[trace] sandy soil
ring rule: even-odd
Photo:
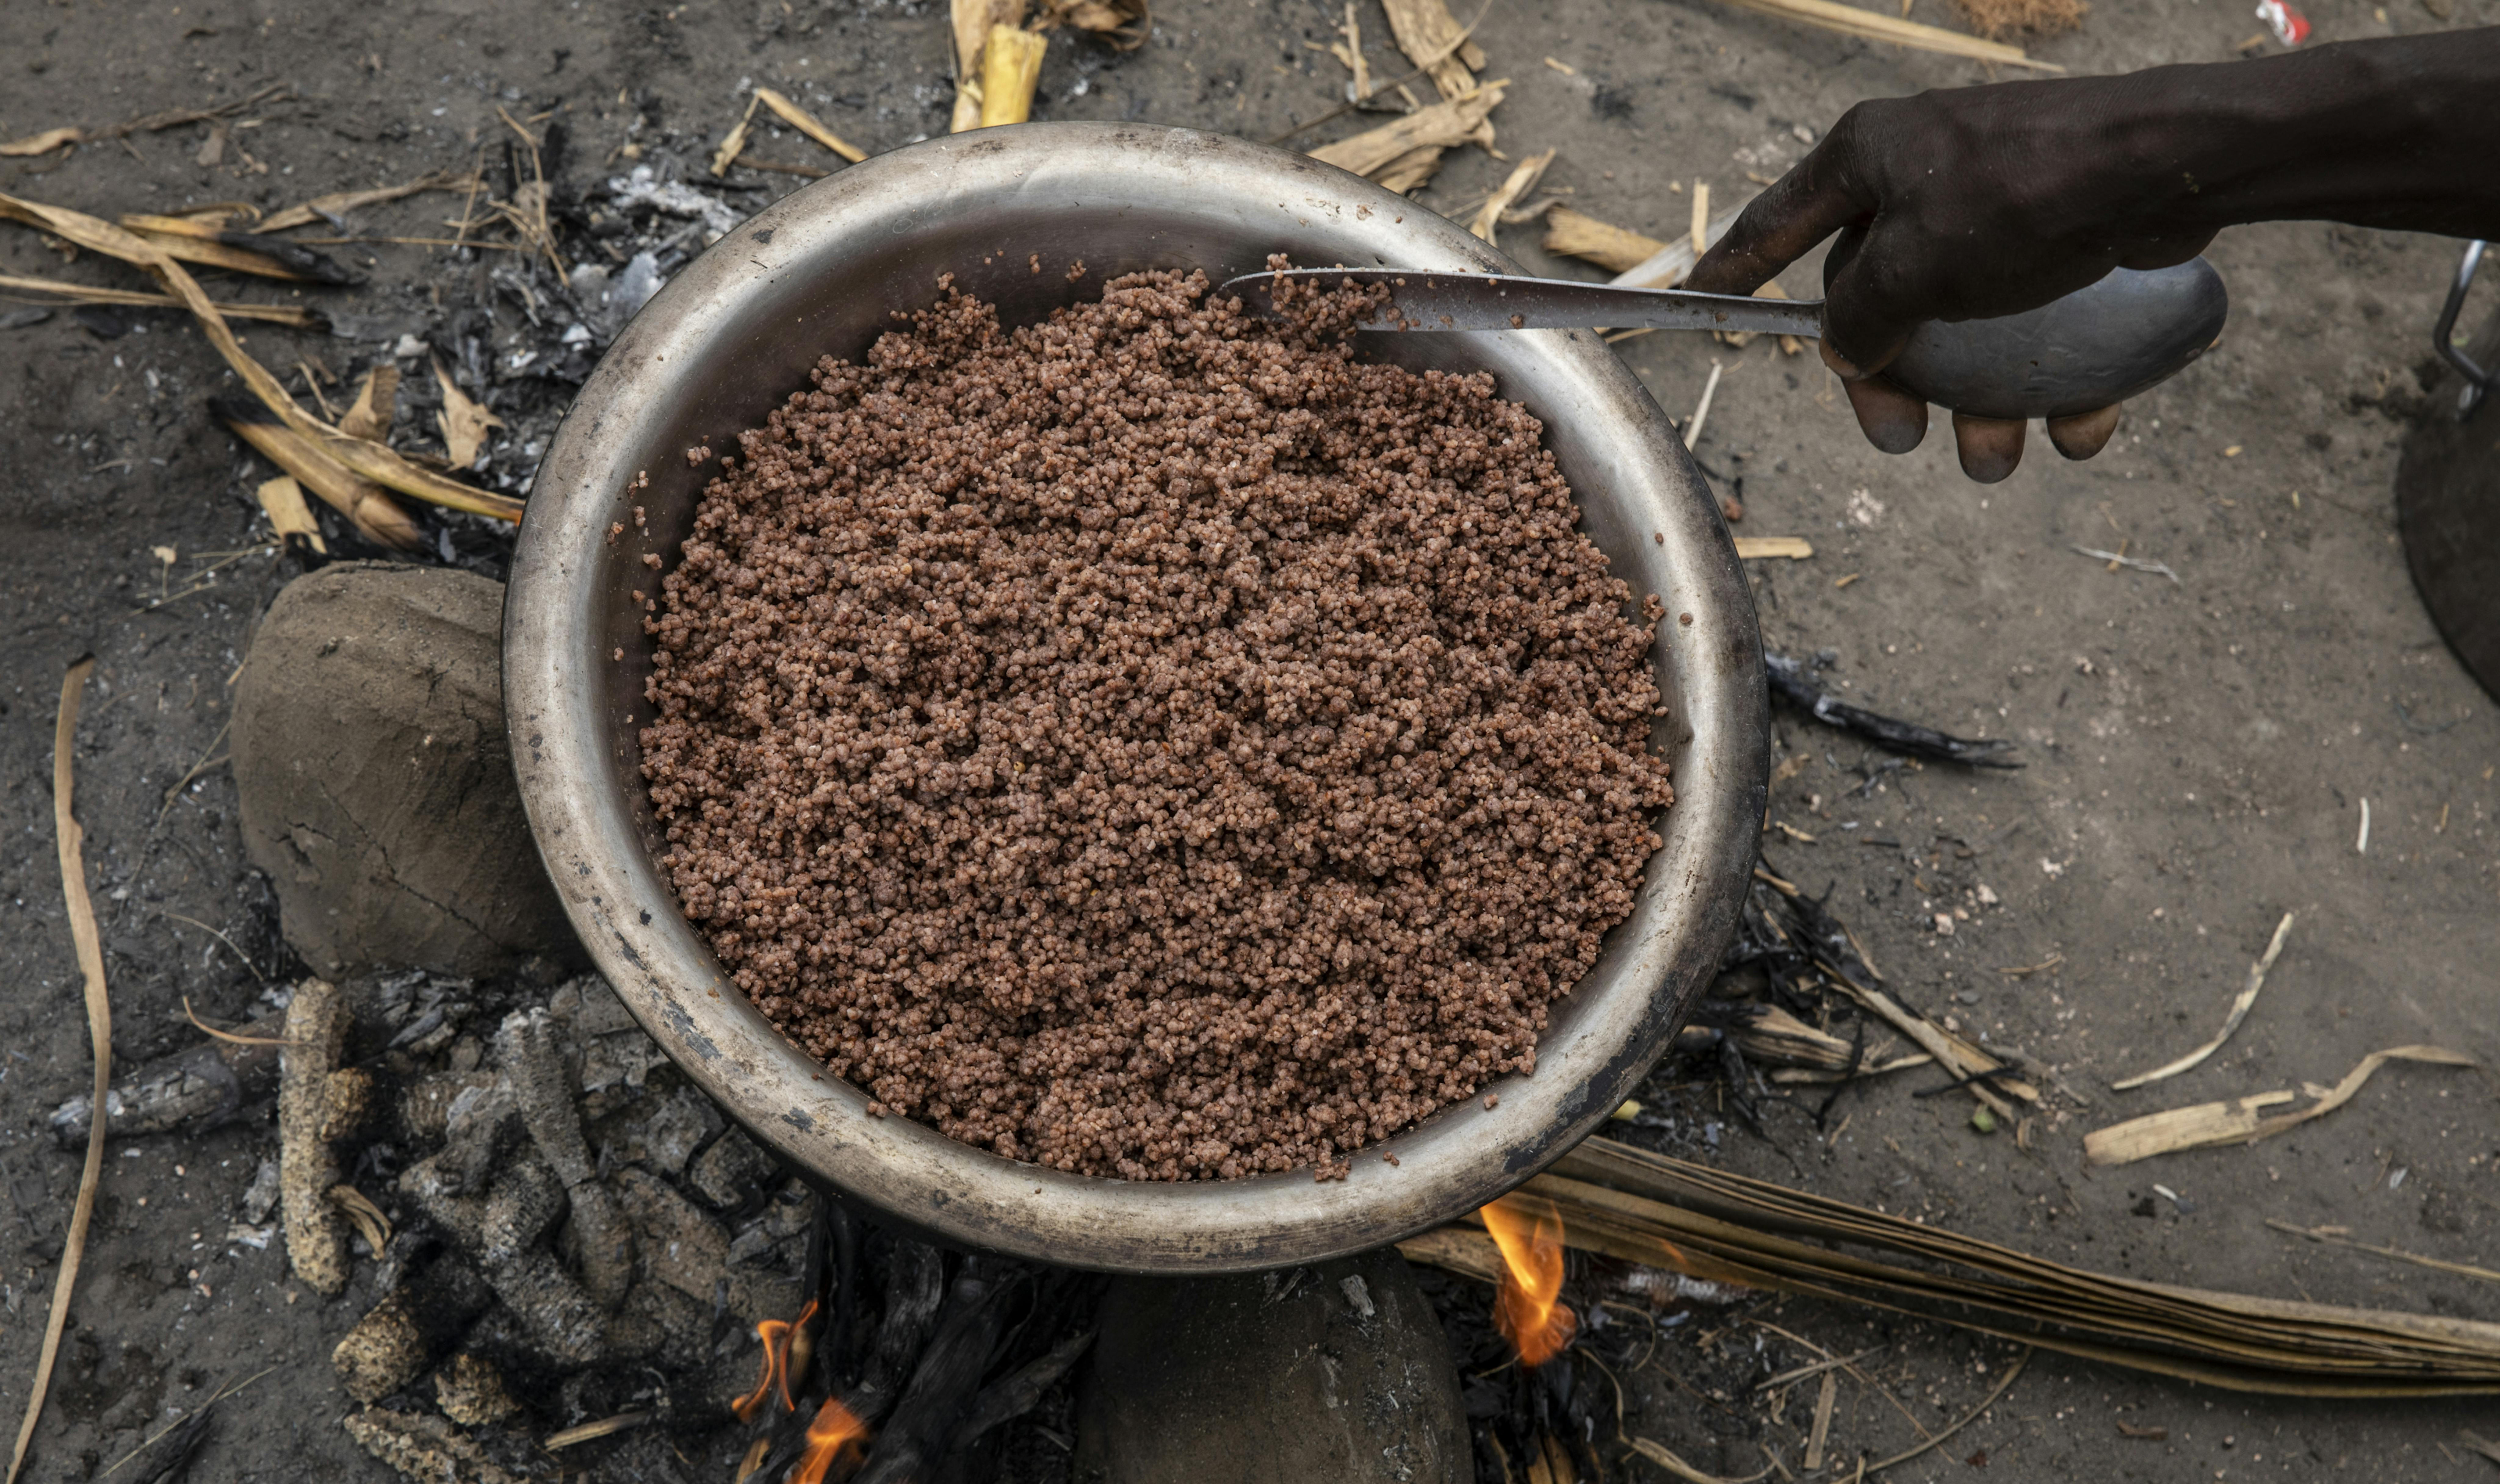
[[[1971,1129],[1959,1098],[1913,1099],[1930,1071],[1850,1091],[1821,1138],[1799,1104],[1714,1141],[1727,1165],[2115,1272],[2274,1295],[2500,1317],[2489,1286],[2279,1236],[2269,1216],[2458,1261],[2487,1261],[2500,1197],[2492,1083],[2471,1072],[2394,1068],[2344,1112],[2271,1144],[2087,1172],[2082,1133],[2154,1107],[2335,1080],[2372,1048],[2429,1041],[2492,1059],[2499,713],[2439,644],[2405,576],[2389,489],[2452,244],[2297,223],[2228,233],[2214,251],[2236,301],[2222,347],[2133,408],[2118,447],[2081,467],[2041,454],[2003,486],[1965,485],[1942,437],[1898,460],[1866,449],[1814,357],[1656,335],[1623,349],[1670,413],[1689,411],[1714,356],[1727,364],[1698,458],[1746,506],[1741,533],[1807,535],[1819,555],[1755,571],[1766,639],[1793,654],[1831,649],[1852,700],[2022,743],[2022,772],[1895,771],[1859,795],[1861,746],[1788,715],[1778,731],[1803,766],[1775,789],[1770,858],[1846,917],[1904,995],[2047,1060],[2089,1105],[2044,1123],[2032,1153]],[[77,751],[90,877],[104,926],[122,1059],[188,1043],[181,1003],[238,1020],[288,967],[266,890],[242,863],[222,749],[228,680],[279,565],[248,555],[181,600],[144,607],[255,539],[257,465],[203,410],[230,379],[195,332],[163,315],[106,339],[66,313],[0,333],[1,538],[0,780],[11,851],[0,867],[0,1157],[10,1214],[0,1252],[0,1417],[19,1413],[78,1168],[42,1122],[89,1074],[75,971],[51,854],[49,749],[61,665],[85,649],[102,657]],[[514,116],[565,109],[564,188],[594,185],[639,113],[641,147],[695,172],[753,81],[779,84],[873,150],[945,126],[944,7],[773,0],[431,0],[384,9],[206,0],[129,7],[27,2],[0,14],[0,139],[295,87],[204,166],[200,125],[0,167],[0,190],[108,214],[242,198],[267,207],[470,164]],[[228,1407],[194,1478],[386,1477],[345,1438],[328,1348],[371,1301],[365,1279],[329,1305],[284,1280],[280,1255],[221,1241],[272,1129],[260,1123],[115,1147],[33,1479],[91,1478],[211,1389],[266,1371]],[[1856,98],[1989,80],[1981,67],[1837,39],[1694,0],[1494,4],[1478,35],[1513,92],[1496,117],[1505,151],[1562,150],[1549,181],[1595,215],[1670,238],[1690,211],[1669,182],[1709,179],[1723,200],[1778,172]],[[2465,1479],[2488,1474],[2456,1441],[2489,1407],[2328,1405],[2230,1396],[2042,1357],[1993,1411],[1896,1478],[1962,1477],[1974,1457],[2016,1477]],[[1270,137],[1330,108],[1344,83],[1316,5],[1169,0],[1151,45],[1127,57],[1062,33],[1044,63],[1041,116],[1149,119]],[[369,287],[309,291],[362,339],[249,331],[273,368],[317,357],[338,372],[495,297],[476,264],[422,246],[347,247]],[[1844,1352],[1885,1343],[1865,1368],[1932,1427],[1985,1393],[2004,1347],[1793,1304],[1766,1319]],[[2223,57],[2257,26],[2243,8],[2103,0],[2081,32],[2037,49],[2079,72]],[[1758,1435],[1795,1458],[1813,1391],[1720,1406],[1640,1373],[1634,1423],[1707,1468],[1752,1474]],[[2162,1087],[2117,1095],[2107,1084],[2201,1041],[2284,912],[2299,917],[2256,1014],[2220,1056]],[[2323,40],[2500,20],[2500,4],[2319,1],[2310,12]],[[1851,1382],[1833,1427],[1839,1458],[1913,1436],[1897,1411]],[[0,232],[0,272],[124,279],[13,227]],[[458,201],[435,195],[359,214],[359,233],[440,237]],[[1499,178],[1499,164],[1461,151],[1423,199],[1459,212]],[[1765,1374],[1802,1354],[1754,1326],[1725,1334]],[[2073,554],[2124,543],[2179,581]],[[755,146],[765,158],[833,162],[786,134]],[[1404,73],[1369,11],[1373,76]],[[1525,226],[1503,242],[1529,267],[1548,267]],[[1712,1121],[1705,1088],[1681,1111]]]

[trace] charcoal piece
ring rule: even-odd
[[[995,1427],[1032,1411],[1051,1386],[1068,1374],[1093,1344],[1096,1336],[1090,1330],[1062,1341],[1047,1352],[981,1390],[963,1426],[961,1436],[965,1442],[976,1438]]]
[[[511,1133],[517,1124],[517,1111],[508,1081],[501,1078],[471,1085],[455,1097],[446,1111],[443,1149],[438,1157],[445,1188],[456,1193],[481,1186],[514,1141]]]
[[[618,1172],[612,1179],[625,1213],[632,1221],[646,1274],[709,1307],[724,1284],[728,1308],[745,1326],[767,1318],[791,1320],[804,1301],[802,1285],[795,1280],[754,1268],[732,1268],[727,1261],[731,1236],[700,1209],[655,1176],[631,1168]]]
[[[949,1286],[938,1327],[854,1484],[908,1484],[927,1475],[950,1449],[972,1439],[966,1426],[972,1415],[982,1380],[1006,1327],[1008,1307],[1026,1276],[1001,1261],[977,1255],[966,1259]]]
[[[385,1296],[334,1348],[331,1359],[351,1398],[369,1404],[408,1386],[458,1343],[473,1323],[492,1306],[495,1295],[467,1260],[443,1255]]]
[[[1309,1480],[1464,1484],[1473,1478],[1472,1444],[1447,1338],[1406,1263],[1393,1248],[1308,1267],[1306,1279],[1285,1290],[1262,1274],[1191,1278],[1117,1278],[1098,1311],[1098,1339],[1079,1381],[1075,1477],[1110,1484],[1190,1479],[1195,1484],[1300,1484]],[[1342,1281],[1360,1275],[1376,1312],[1367,1320],[1346,1302]]]
[[[533,1346],[547,1358],[564,1366],[583,1366],[601,1357],[608,1318],[604,1310],[548,1251],[533,1249],[486,1272],[487,1279],[504,1305],[515,1314]]]
[[[565,1214],[567,1194],[545,1163],[532,1155],[512,1160],[498,1171],[488,1188],[482,1210],[477,1242],[480,1259],[491,1266],[512,1262],[543,1242]]]
[[[144,1063],[118,1077],[107,1091],[107,1138],[138,1137],[188,1127],[213,1128],[247,1104],[269,1096],[278,1081],[279,1047],[213,1040]],[[62,1103],[49,1116],[50,1131],[64,1148],[84,1146],[93,1098],[83,1092]],[[282,1041],[282,1015],[270,1015],[244,1025],[236,1034],[253,1037],[255,1043]]]
[[[934,1247],[913,1241],[898,1239],[891,1253],[885,1286],[886,1304],[859,1385],[849,1393],[851,1410],[872,1428],[878,1425],[897,1401],[937,1322],[945,1292],[942,1255]]]
[[[570,1196],[573,1231],[585,1288],[603,1307],[611,1308],[623,1301],[633,1280],[632,1227],[610,1190],[600,1180],[583,1133],[572,1083],[556,1042],[555,1022],[545,1009],[533,1009],[509,1016],[496,1033],[497,1047],[522,1120],[535,1145]]]
[[[343,1426],[367,1452],[411,1479],[435,1484],[523,1484],[520,1478],[491,1462],[474,1439],[440,1417],[424,1413],[400,1413],[370,1406],[344,1419]]]
[[[434,1377],[438,1405],[453,1422],[465,1427],[485,1427],[508,1420],[520,1410],[501,1371],[490,1362],[475,1354],[463,1353],[453,1356]]]
[[[773,1161],[742,1130],[731,1128],[694,1158],[687,1172],[687,1181],[699,1197],[719,1210],[740,1209],[760,1199],[766,1182],[771,1179],[776,1169]]]
[[[1793,659],[1766,652],[1762,658],[1772,693],[1825,724],[1862,736],[1891,751],[1928,759],[1958,762],[1976,766],[2012,769],[2023,765],[2005,757],[2017,745],[2008,739],[1972,740],[1957,737],[1929,727],[1884,716],[1838,700],[1817,685],[1807,664]]]
[[[660,1174],[674,1178],[684,1172],[696,1149],[721,1125],[720,1114],[706,1096],[690,1089],[681,1089],[643,1118],[627,1142],[626,1156]]]
[[[477,1088],[481,1096],[496,1083],[496,1074],[480,1070],[431,1075],[411,1080],[402,1087],[399,1106],[399,1125],[402,1136],[411,1141],[426,1144],[440,1143],[447,1139],[451,1109],[462,1096]]]
[[[295,274],[315,282],[335,286],[354,286],[365,282],[364,278],[344,267],[328,255],[289,240],[274,235],[230,231],[219,233],[216,240],[228,245],[271,257]]]

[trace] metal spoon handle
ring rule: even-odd
[[[2117,269],[2096,283],[2038,308],[2003,318],[1924,324],[1883,374],[1930,402],[1972,415],[1998,418],[2058,417],[2088,411],[2132,397],[2176,373],[2215,343],[2227,314],[2227,295],[2220,275],[2203,258],[2151,272]],[[1362,329],[1426,331],[1581,328],[1709,329],[1810,337],[1821,335],[1823,302],[1765,299],[1514,276],[1383,269],[1306,269],[1246,275],[1228,281],[1218,293],[1240,296],[1253,312],[1273,313],[1272,292],[1282,282],[1385,284],[1394,290],[1394,315]]]

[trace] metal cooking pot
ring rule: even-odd
[[[1023,324],[1099,291],[1105,278],[1149,267],[1199,267],[1219,282],[1283,251],[1299,262],[1514,272],[1514,264],[1448,220],[1337,168],[1224,136],[1151,126],[1054,122],[934,139],[846,169],[765,210],[682,271],[618,337],[567,416],[533,488],[509,588],[504,690],[519,783],[540,851],[582,942],[634,1015],[688,1075],[791,1164],[897,1221],[952,1242],[1067,1266],[1158,1274],[1257,1270],[1369,1249],[1454,1218],[1512,1189],[1598,1125],[1636,1084],[1712,975],[1747,889],[1765,800],[1766,714],[1759,637],[1748,589],[1712,498],[1671,427],[1636,379],[1593,334],[1565,331],[1366,337],[1365,349],[1416,370],[1485,371],[1546,422],[1546,440],[1581,501],[1584,529],[1632,589],[1666,600],[1653,661],[1669,712],[1656,731],[1678,791],[1632,916],[1608,935],[1595,969],[1554,1008],[1533,1076],[1506,1078],[1476,1098],[1355,1157],[1350,1178],[1317,1183],[1307,1171],[1226,1181],[1135,1182],[1056,1173],[970,1147],[901,1117],[870,1117],[865,1097],[785,1040],[746,1002],[678,908],[661,870],[635,741],[650,657],[631,590],[656,587],[645,554],[674,562],[705,479],[685,451],[761,424],[824,354],[859,357],[898,311],[931,304],[941,272]]]

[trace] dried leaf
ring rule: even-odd
[[[444,404],[437,418],[451,464],[456,468],[473,468],[486,441],[487,429],[504,427],[502,420],[462,392],[439,358],[433,364]]]
[[[2417,1045],[2383,1049],[2369,1054],[2322,1097],[2295,1113],[2259,1117],[2260,1110],[2295,1100],[2289,1089],[2164,1111],[2088,1133],[2084,1145],[2088,1162],[2096,1165],[2122,1164],[2164,1153],[2229,1143],[2253,1143],[2284,1132],[2338,1109],[2353,1097],[2381,1066],[2393,1059],[2457,1067],[2478,1067],[2476,1059],[2439,1047]]]
[[[982,54],[980,126],[986,127],[1027,122],[1047,44],[1042,36],[1004,24],[994,26]]]
[[[261,483],[256,492],[259,504],[271,520],[274,532],[281,540],[290,535],[301,535],[315,552],[327,555],[326,544],[305,500],[301,486],[293,476],[281,475]]]
[[[769,88],[758,88],[756,95],[762,104],[794,128],[849,162],[858,163],[866,159],[866,153],[842,140],[807,111],[778,91]]]
[[[26,157],[43,155],[54,149],[83,142],[85,138],[84,131],[74,127],[58,127],[16,140],[0,144],[0,157]]]
[[[1026,16],[1026,0],[951,0],[950,16],[958,90],[950,122],[950,132],[961,132],[980,126],[983,100],[982,54],[995,26],[1020,27]]]
[[[1151,36],[1151,21],[1147,0],[1042,0],[1043,14],[1037,25],[1064,24],[1105,37],[1117,50],[1132,50],[1143,45]]]
[[[111,1007],[97,923],[86,886],[82,854],[83,832],[73,812],[75,736],[83,686],[96,661],[88,655],[72,663],[64,677],[56,717],[52,791],[57,856],[76,958],[81,968],[93,1055],[93,1087],[89,1106],[100,1113],[89,1120],[87,1146],[26,1405],[6,1478],[12,1484],[18,1475],[43,1409],[82,1261],[101,1178],[111,1074]]]
[[[339,424],[340,430],[351,436],[387,442],[395,412],[395,401],[401,373],[393,362],[383,361],[367,371],[353,403]]]
[[[1497,242],[1496,228],[1504,211],[1533,189],[1556,156],[1558,150],[1550,149],[1522,160],[1480,208],[1470,227],[1471,233],[1488,242]]]
[[[2153,1071],[2111,1083],[2114,1090],[2128,1090],[2184,1073],[2199,1065],[2222,1046],[2242,1023],[2261,991],[2267,975],[2283,950],[2295,915],[2286,912],[2282,919],[2261,957],[2252,965],[2245,985],[2229,1007],[2223,1025],[2209,1042],[2183,1056]]]
[[[1472,141],[1502,98],[1508,80],[1491,81],[1459,98],[1422,109],[1389,123],[1309,151],[1311,157],[1364,176],[1373,177],[1388,186],[1390,169],[1422,149],[1437,150]]]

